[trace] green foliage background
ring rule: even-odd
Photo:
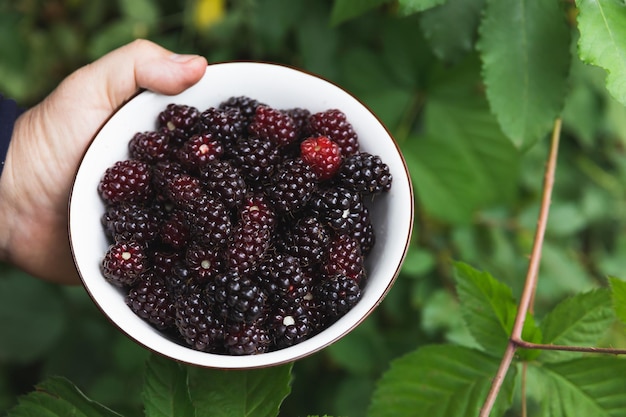
[[[536,223],[549,136],[555,117],[563,118],[563,137],[535,307],[538,325],[527,330],[549,343],[626,346],[625,327],[603,308],[611,303],[608,293],[588,291],[608,288],[610,275],[615,300],[626,300],[626,287],[618,277],[626,277],[626,54],[619,44],[601,42],[624,31],[626,10],[621,2],[604,1],[609,22],[596,22],[590,1],[410,0],[233,0],[226,3],[220,21],[207,25],[198,24],[198,1],[134,0],[0,0],[0,91],[27,106],[39,102],[66,74],[136,37],[146,37],[176,51],[204,54],[211,62],[238,59],[273,61],[303,68],[343,85],[377,112],[394,135],[406,157],[416,191],[415,237],[397,283],[376,313],[342,341],[293,365],[292,391],[281,406],[281,416],[331,415],[358,416],[383,414],[386,390],[374,391],[380,378],[401,378],[405,363],[425,369],[425,383],[455,391],[455,384],[429,376],[428,361],[450,367],[455,357],[466,363],[486,363],[485,367],[464,369],[463,377],[488,381],[493,363],[483,351],[496,355],[506,341],[507,330],[523,283]],[[57,374],[74,382],[89,397],[127,416],[143,416],[144,366],[150,354],[119,333],[99,312],[83,290],[44,284],[8,266],[0,264],[0,410],[7,411],[38,382]],[[572,372],[557,353],[543,351],[539,358],[547,366],[531,368],[528,378],[541,384],[529,391],[531,410],[539,409],[544,393],[541,388]],[[591,393],[602,398],[591,383],[616,377],[618,386],[626,388],[620,366],[598,358],[584,365],[601,370],[601,375],[584,375]],[[507,416],[518,416],[519,395],[510,376],[503,395],[514,404]],[[148,369],[180,375],[166,363],[156,362]],[[569,322],[586,328],[570,334],[560,332]],[[500,295],[492,316],[480,309]],[[585,306],[591,313],[572,319],[576,306]],[[522,45],[536,45],[529,55]],[[466,326],[467,315],[477,320]],[[589,37],[578,38],[584,28]],[[470,267],[490,272],[483,275]]]

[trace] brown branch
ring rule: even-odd
[[[537,284],[541,254],[547,223],[555,175],[561,128],[561,119],[557,119],[554,124],[551,140],[550,150],[544,177],[542,199],[534,241],[522,295],[519,304],[515,322],[512,331],[511,339],[507,345],[498,370],[494,378],[489,392],[478,417],[488,417],[494,405],[512,361],[518,344],[512,340],[521,340],[522,331],[528,311],[532,305]]]
[[[545,350],[562,351],[586,353],[606,354],[617,355],[626,355],[626,349],[616,348],[587,347],[581,346],[553,345],[555,344],[543,344],[528,342],[521,339],[511,338],[511,343],[515,345],[516,347],[526,349]]]

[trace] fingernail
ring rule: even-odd
[[[180,63],[185,63],[199,57],[199,55],[189,54],[173,54],[170,56],[170,60]]]

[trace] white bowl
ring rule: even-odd
[[[406,164],[395,141],[377,117],[357,99],[338,86],[314,75],[281,65],[250,62],[232,62],[209,65],[203,78],[194,86],[176,96],[165,96],[146,91],[137,95],[114,114],[96,136],[86,152],[77,172],[70,199],[69,210],[69,233],[75,263],[87,291],[100,310],[123,332],[140,344],[153,351],[178,361],[199,366],[229,369],[257,368],[290,362],[316,352],[341,338],[362,322],[381,302],[398,275],[410,241],[413,219],[413,197],[411,183]],[[170,103],[193,105],[201,111],[211,106],[215,106],[232,96],[247,96],[276,108],[302,107],[314,112],[335,108],[343,111],[359,136],[361,150],[380,156],[389,167],[393,178],[392,190],[378,197],[371,208],[372,220],[376,234],[376,244],[366,263],[368,279],[360,301],[341,319],[317,335],[294,346],[271,352],[247,356],[228,356],[200,352],[173,342],[133,313],[125,303],[123,293],[104,279],[100,269],[101,260],[109,244],[104,234],[100,219],[105,208],[96,189],[105,170],[117,161],[128,158],[128,142],[135,132],[156,129],[156,115]]]

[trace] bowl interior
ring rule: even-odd
[[[246,62],[235,62],[209,65],[203,78],[195,85],[177,96],[165,96],[146,91],[136,96],[115,113],[99,132],[86,152],[77,172],[69,204],[69,231],[74,260],[85,287],[96,304],[110,320],[131,338],[148,348],[173,359],[200,366],[236,369],[268,366],[292,361],[317,351],[337,340],[359,324],[381,301],[398,274],[410,240],[413,217],[413,198],[411,185],[405,162],[395,142],[382,124],[367,108],[351,95],[337,86],[313,75],[281,65]],[[249,96],[276,108],[304,107],[313,113],[335,108],[343,111],[359,136],[361,150],[379,155],[389,167],[393,177],[393,185],[390,191],[378,197],[370,208],[376,235],[376,244],[367,261],[368,280],[360,302],[342,318],[323,332],[297,345],[278,351],[249,356],[229,356],[204,353],[180,345],[168,339],[137,316],[125,305],[123,292],[105,281],[100,270],[100,263],[108,246],[100,221],[104,207],[97,191],[98,184],[105,170],[119,160],[127,159],[128,142],[134,133],[156,129],[156,115],[170,103],[193,105],[201,110],[217,105],[231,96]]]

